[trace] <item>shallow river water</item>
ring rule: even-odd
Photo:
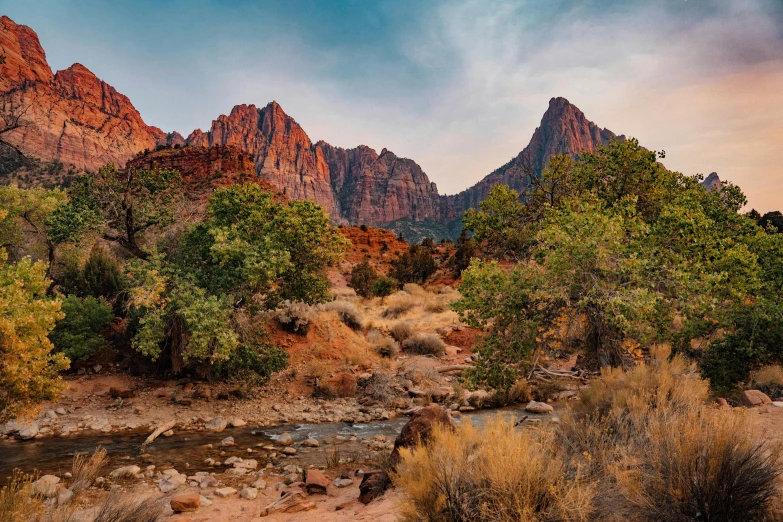
[[[313,464],[322,465],[336,454],[343,458],[351,458],[368,453],[367,444],[360,439],[383,435],[392,442],[409,418],[401,417],[394,419],[360,424],[342,423],[304,424],[290,424],[268,427],[229,428],[219,433],[204,431],[177,431],[170,437],[160,437],[146,448],[146,456],[140,456],[140,448],[150,431],[128,431],[108,434],[87,431],[66,437],[48,437],[26,441],[0,441],[0,484],[17,468],[25,472],[60,475],[70,470],[73,456],[82,452],[91,452],[98,446],[105,448],[109,458],[107,469],[135,463],[143,468],[152,463],[160,470],[173,467],[181,471],[219,470],[222,468],[207,468],[203,461],[208,457],[222,461],[231,456],[257,459],[261,469],[270,461],[275,465],[293,463],[301,466]],[[477,411],[455,416],[457,423],[469,421],[478,426],[499,414],[518,420],[526,415],[531,419],[549,417],[523,412],[524,405],[498,409]],[[283,432],[289,432],[299,453],[292,457],[285,457],[279,454],[271,458],[268,452],[259,447],[270,444]],[[314,438],[322,444],[316,448],[306,448],[298,444],[310,437]],[[228,436],[234,437],[235,446],[220,449],[219,443]],[[355,435],[359,440],[352,442],[348,439]],[[214,448],[206,448],[206,444],[212,444]],[[335,439],[339,434],[344,440]]]

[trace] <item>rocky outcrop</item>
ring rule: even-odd
[[[529,144],[512,160],[487,176],[469,189],[452,196],[443,196],[441,202],[440,222],[449,222],[459,218],[467,210],[475,207],[486,198],[493,186],[497,184],[505,184],[520,192],[525,189],[529,174],[540,175],[552,157],[557,154],[566,154],[574,156],[586,151],[594,151],[598,146],[607,144],[618,136],[607,129],[603,129],[587,119],[583,112],[564,98],[552,98],[539,126],[535,131]]]
[[[720,191],[722,188],[722,183],[717,173],[712,171],[701,183],[708,191]]]
[[[27,26],[17,24],[4,15],[0,20],[0,43],[6,56],[5,64],[0,64],[0,110],[7,123],[18,116],[22,126],[3,137],[28,154],[46,161],[52,161],[74,166],[78,169],[95,170],[108,161],[121,165],[141,151],[154,148],[157,143],[166,140],[166,134],[159,129],[146,125],[128,98],[98,78],[84,66],[77,63],[66,69],[53,74],[46,60],[46,56],[35,32]]]

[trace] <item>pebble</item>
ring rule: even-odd
[[[282,453],[283,453],[287,455],[295,455],[297,452],[298,451],[294,448],[290,446],[286,446],[286,447],[282,449]]]

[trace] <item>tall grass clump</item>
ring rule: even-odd
[[[553,453],[552,433],[515,430],[512,422],[498,418],[479,430],[467,422],[461,424],[455,432],[436,426],[427,445],[401,451],[402,460],[394,479],[396,484],[405,489],[408,499],[401,509],[401,519],[406,521],[445,522],[503,521],[591,521],[593,488],[582,480],[577,470],[571,470]]]
[[[445,342],[441,339],[439,335],[431,333],[417,333],[408,338],[402,343],[403,349],[419,354],[441,356],[445,353]]]
[[[324,310],[329,311],[336,311],[341,321],[350,328],[356,331],[363,329],[363,318],[361,314],[352,303],[344,300],[334,300],[323,305]]]
[[[113,493],[106,500],[99,510],[93,522],[158,522],[167,518],[166,507],[162,497],[157,499],[151,497],[143,498],[134,495]]]
[[[751,387],[761,391],[773,398],[783,395],[783,368],[779,365],[768,365],[761,368],[753,374]]]
[[[107,462],[107,453],[105,449],[99,446],[91,454],[85,453],[78,453],[74,456],[72,466],[72,476],[70,489],[77,494],[81,491],[91,486],[94,481],[99,475],[103,467]]]
[[[394,340],[401,343],[416,333],[414,326],[410,322],[404,321],[400,321],[393,325],[391,329],[390,333]]]

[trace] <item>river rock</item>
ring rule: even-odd
[[[320,443],[314,438],[311,437],[302,442],[302,445],[308,447],[319,447]]]
[[[226,437],[220,442],[220,446],[223,447],[227,447],[234,446],[235,442],[233,437]]]
[[[242,476],[246,474],[247,474],[248,470],[244,468],[231,468],[225,471],[226,476],[227,475]]]
[[[214,493],[218,496],[222,498],[225,498],[233,495],[237,493],[237,490],[233,488],[229,487],[223,487],[225,488],[220,488],[216,489]]]
[[[391,484],[391,480],[385,470],[373,470],[365,472],[359,487],[360,491],[359,501],[364,504],[368,504],[373,500],[383,495],[385,491]]]
[[[229,421],[229,425],[232,427],[241,427],[246,425],[248,423],[242,419],[238,417],[234,417]]]
[[[182,485],[187,481],[187,477],[184,475],[177,474],[161,480],[159,484],[159,488],[161,492],[166,493],[173,490]]]
[[[111,426],[107,418],[102,418],[94,422],[90,425],[90,429],[98,431],[103,431],[107,427],[111,430]]]
[[[758,390],[746,390],[741,393],[740,398],[741,404],[747,407],[753,407],[762,406],[768,404],[772,402],[770,398],[765,394]]]
[[[319,469],[309,469],[306,476],[305,487],[308,493],[318,493],[325,494],[329,483],[328,479],[324,475]]]
[[[525,406],[525,411],[533,413],[542,414],[551,413],[555,410],[551,405],[541,402],[531,401]]]
[[[21,427],[18,431],[16,437],[22,440],[28,440],[34,438],[39,432],[38,423],[34,422],[29,425]]]
[[[349,478],[338,478],[334,480],[333,485],[338,488],[342,488],[347,487],[353,484],[353,479]]]
[[[284,446],[289,446],[291,445],[293,441],[291,435],[287,432],[283,432],[283,433],[279,435],[276,441],[280,444]]]
[[[262,490],[266,489],[266,482],[262,479],[257,479],[252,485],[252,487],[257,489]]]
[[[5,435],[11,435],[17,432],[25,426],[15,421],[10,421],[5,424],[0,425],[0,434]]]
[[[200,506],[203,507],[208,507],[212,505],[213,503],[212,501],[202,495],[199,495],[200,501]]]
[[[474,407],[479,408],[483,406],[487,402],[490,397],[490,393],[485,390],[476,390],[470,394],[467,398],[468,404]]]
[[[31,490],[34,495],[50,498],[55,496],[58,494],[60,478],[53,475],[44,475],[31,484]]]
[[[253,459],[240,460],[233,463],[234,468],[241,468],[249,470],[253,470],[257,468],[258,464],[257,460]]]
[[[55,413],[57,413],[57,415],[66,415],[67,413],[67,412],[64,408],[60,407],[55,410]]]
[[[226,428],[227,424],[226,420],[223,417],[219,416],[214,418],[205,424],[205,429],[212,431],[218,432],[222,432]]]
[[[72,490],[65,488],[60,488],[57,498],[57,505],[61,506],[69,502],[74,495],[74,493]]]
[[[219,483],[215,477],[211,475],[206,475],[201,481],[199,485],[201,489],[204,489],[212,487],[217,487]]]
[[[256,498],[258,494],[258,489],[251,487],[246,487],[241,490],[240,495],[241,498],[246,499],[252,500]]]
[[[57,413],[53,410],[46,410],[43,415],[44,418],[51,420],[56,420],[57,418]]]
[[[436,423],[446,426],[451,429],[456,429],[456,425],[448,410],[437,404],[434,404],[429,406],[421,408],[414,413],[409,420],[403,427],[400,433],[395,440],[394,447],[389,462],[392,469],[395,469],[400,459],[399,451],[403,448],[412,448],[421,442],[425,445]]]
[[[119,385],[117,386],[110,387],[109,393],[111,397],[117,398],[121,398],[126,399],[135,397],[135,391],[129,388],[124,386]]]
[[[120,479],[133,476],[141,472],[141,468],[136,465],[130,465],[128,466],[120,467],[111,472],[110,475],[113,479]]]
[[[170,503],[172,510],[177,513],[196,511],[200,506],[200,495],[197,493],[184,493],[172,497]]]

